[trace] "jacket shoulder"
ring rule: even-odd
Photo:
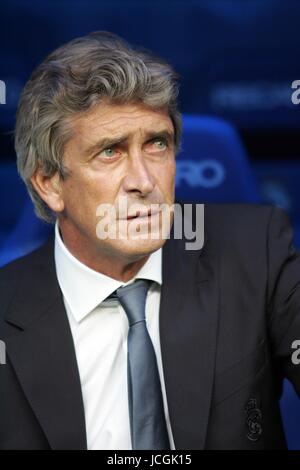
[[[46,242],[42,245],[29,253],[14,260],[6,264],[0,268],[0,279],[1,281],[9,276],[14,276],[23,271],[26,267],[31,265],[36,262],[41,258],[53,248],[54,242],[54,237],[50,236]]]
[[[255,219],[264,220],[269,218],[273,210],[276,209],[274,206],[267,204],[236,203],[219,203],[217,204],[205,204],[205,210],[208,217],[215,217],[217,216],[224,220],[230,219],[231,220],[237,220],[243,223],[246,223],[250,220]]]
[[[267,227],[273,211],[276,210],[282,211],[273,206],[266,204],[235,203],[237,204],[205,204],[205,221],[212,226],[222,225],[222,227],[230,229],[248,228],[254,225],[261,224],[265,228]]]
[[[267,238],[269,233],[271,221],[274,213],[287,220],[288,216],[282,209],[266,204],[247,204],[237,203],[235,204],[205,204],[204,214],[205,214],[204,220],[206,237],[212,239],[224,248],[235,249],[239,247],[245,251],[250,247],[250,251],[258,247],[263,250],[266,249]]]
[[[10,302],[14,296],[19,284],[27,277],[31,275],[32,270],[38,271],[46,261],[49,265],[49,257],[53,254],[54,244],[54,238],[51,236],[43,245],[28,254],[8,263],[4,266],[0,268],[0,296],[1,300],[0,313],[0,319],[1,319]]]

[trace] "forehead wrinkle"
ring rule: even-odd
[[[145,133],[157,132],[161,132],[158,128],[157,118],[160,122],[160,126],[164,122],[164,130],[168,129],[170,134],[174,134],[174,130],[173,123],[170,127],[170,118],[167,113],[157,112],[154,110],[135,109],[131,112],[127,110],[119,111],[119,113],[111,107],[109,109],[105,108],[101,112],[93,110],[90,115],[81,116],[75,122],[75,135],[82,138],[77,139],[76,145],[81,147],[83,151],[89,144],[92,145],[103,138],[112,139],[122,139],[130,137],[130,135],[137,132],[141,135],[144,133],[143,128],[138,122],[139,128],[130,130],[127,136],[125,136],[126,123],[134,122],[138,119],[142,119],[146,118],[148,124]],[[112,112],[117,115],[110,116],[104,123],[102,120],[105,116]],[[115,130],[120,128],[124,128],[122,134],[114,134]],[[121,120],[121,124],[117,123]]]
[[[140,136],[151,134],[159,133],[167,131],[172,135],[174,131],[173,127],[166,123],[156,123],[152,121],[142,126],[139,123],[137,128],[130,128],[124,124],[111,128],[109,124],[103,124],[100,126],[97,125],[93,128],[88,130],[93,130],[93,134],[95,134],[95,142],[103,139],[108,140],[126,140],[133,137],[136,133]],[[94,138],[91,132],[86,134],[82,131],[77,133],[82,136],[86,144],[94,140]],[[120,133],[120,126],[123,129]],[[101,130],[98,132],[98,128]]]
[[[133,132],[119,134],[115,135],[107,134],[107,136],[104,136],[97,141],[93,142],[90,140],[85,139],[83,154],[87,155],[92,152],[97,150],[101,147],[104,147],[112,145],[120,144],[133,139],[137,131],[131,131]],[[137,130],[141,136],[141,138],[153,138],[160,135],[166,135],[167,138],[173,140],[174,138],[174,132],[167,127],[165,127],[161,129],[151,130],[144,130],[141,128]],[[91,145],[87,145],[89,142]]]
[[[114,110],[113,108],[105,109],[97,115],[98,111],[94,111],[91,115],[87,117],[88,123],[81,123],[81,124],[94,127],[109,128],[106,130],[110,131],[109,126],[119,126],[118,121],[122,120],[122,125],[124,126],[124,121],[129,122],[133,121],[134,122],[138,119],[146,119],[151,121],[158,117],[164,120],[164,117],[166,120],[170,119],[168,113],[164,114],[164,113],[153,110],[143,109],[134,109],[133,111],[125,110]],[[114,115],[108,117],[108,119],[103,122],[103,118],[105,118],[105,115],[110,114],[112,111]]]

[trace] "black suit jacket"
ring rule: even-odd
[[[163,366],[170,418],[176,449],[281,449],[286,447],[278,402],[282,389],[282,377],[288,377],[300,395],[300,366],[293,365],[291,359],[293,341],[300,338],[300,256],[292,246],[292,232],[286,214],[281,210],[267,206],[239,205],[205,205],[205,242],[202,249],[195,251],[185,251],[185,240],[173,239],[173,231],[163,247],[163,279],[160,308],[160,335]],[[87,449],[83,401],[73,341],[56,275],[53,253],[53,236],[45,245],[33,253],[11,263],[0,270],[0,338],[6,342],[8,364],[0,366],[0,449]]]

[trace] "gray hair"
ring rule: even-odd
[[[50,54],[46,58],[34,71],[22,91],[17,111],[15,135],[15,148],[17,156],[17,165],[19,173],[26,185],[34,205],[37,216],[48,222],[53,222],[55,218],[53,213],[34,188],[30,180],[37,168],[41,167],[45,176],[51,176],[57,172],[63,180],[68,176],[68,171],[63,162],[64,147],[72,135],[72,127],[69,123],[76,113],[83,113],[105,99],[118,104],[140,102],[155,109],[167,109],[175,129],[175,150],[179,149],[182,129],[181,116],[177,107],[177,100],[179,88],[178,76],[170,65],[146,50],[133,47],[116,35],[102,30],[83,37],[77,38],[58,48]]]

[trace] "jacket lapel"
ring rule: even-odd
[[[56,276],[53,252],[53,237],[41,249],[32,256],[18,284],[18,289],[7,314],[7,327],[6,340],[7,354],[13,366],[27,398],[47,438],[52,449],[87,449],[84,412],[80,381],[72,337],[61,293]]]
[[[202,249],[197,251],[185,251],[185,240],[176,240],[171,237],[163,247],[163,282],[161,294],[160,315],[160,333],[162,360],[171,426],[176,449],[204,449],[211,402],[214,375],[218,317],[218,257],[213,249],[211,240],[206,238]]]

